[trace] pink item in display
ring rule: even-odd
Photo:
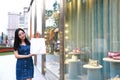
[[[115,57],[120,56],[120,52],[108,52],[108,57],[112,58]]]

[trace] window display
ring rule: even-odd
[[[120,11],[116,10],[120,7],[119,5],[120,1],[118,0],[114,1],[110,0],[66,0],[65,5],[65,16],[64,33],[64,37],[65,65],[65,80],[69,80],[68,77],[70,72],[69,71],[71,67],[71,63],[67,62],[69,59],[73,59],[75,60],[79,59],[80,61],[79,63],[75,62],[76,63],[73,63],[75,68],[73,69],[76,69],[76,66],[75,65],[79,65],[77,69],[77,70],[73,71],[74,73],[74,78],[76,78],[76,80],[79,76],[79,80],[105,80],[114,78],[117,74],[118,75],[120,76],[120,72],[118,66],[120,66],[118,63],[120,58],[119,54],[120,50],[120,35],[118,30],[120,29],[120,25],[118,24],[120,20],[117,16],[119,16]],[[94,77],[98,75],[99,79]],[[111,53],[113,52],[117,53],[115,54]],[[78,72],[74,72],[77,71],[79,71],[79,74]],[[113,15],[117,15],[116,17]],[[77,56],[77,58],[75,57],[73,56]],[[107,53],[112,52],[109,54]],[[107,58],[110,57],[109,59]]]

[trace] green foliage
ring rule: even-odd
[[[1,54],[0,52],[0,56],[9,55],[15,54],[12,52],[2,52]]]

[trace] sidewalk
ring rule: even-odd
[[[14,55],[9,55],[5,56],[0,56],[0,80],[16,80],[15,72],[16,68],[15,70],[16,63],[16,59]],[[36,67],[35,66],[34,76],[33,80],[46,80],[43,75],[39,72],[38,71]]]

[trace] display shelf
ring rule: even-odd
[[[102,66],[100,65],[96,66],[92,66],[88,64],[83,65],[83,68],[86,68],[88,73],[87,80],[101,80],[100,68],[101,70]]]
[[[119,62],[120,64],[120,60],[116,60],[112,58],[107,57],[103,58],[104,61],[111,62]]]
[[[115,60],[111,58],[107,57],[103,58],[104,61],[109,62],[110,62],[110,77],[112,78],[116,76],[116,75],[120,75],[120,60]]]
[[[68,78],[71,79],[79,79],[78,74],[78,65],[80,62],[79,58],[78,60],[69,59],[68,62],[69,67],[68,70]]]
[[[111,58],[107,57],[102,59],[105,60],[103,61],[110,62],[110,77],[112,78],[116,76],[116,75],[120,75],[120,60],[115,60]]]
[[[72,52],[70,52],[66,54],[70,54],[73,55],[76,54],[74,55],[81,54],[85,54],[85,52],[78,52],[80,53]]]
[[[99,69],[103,67],[100,65],[96,66],[92,66],[88,64],[83,65],[84,68],[91,69]]]

